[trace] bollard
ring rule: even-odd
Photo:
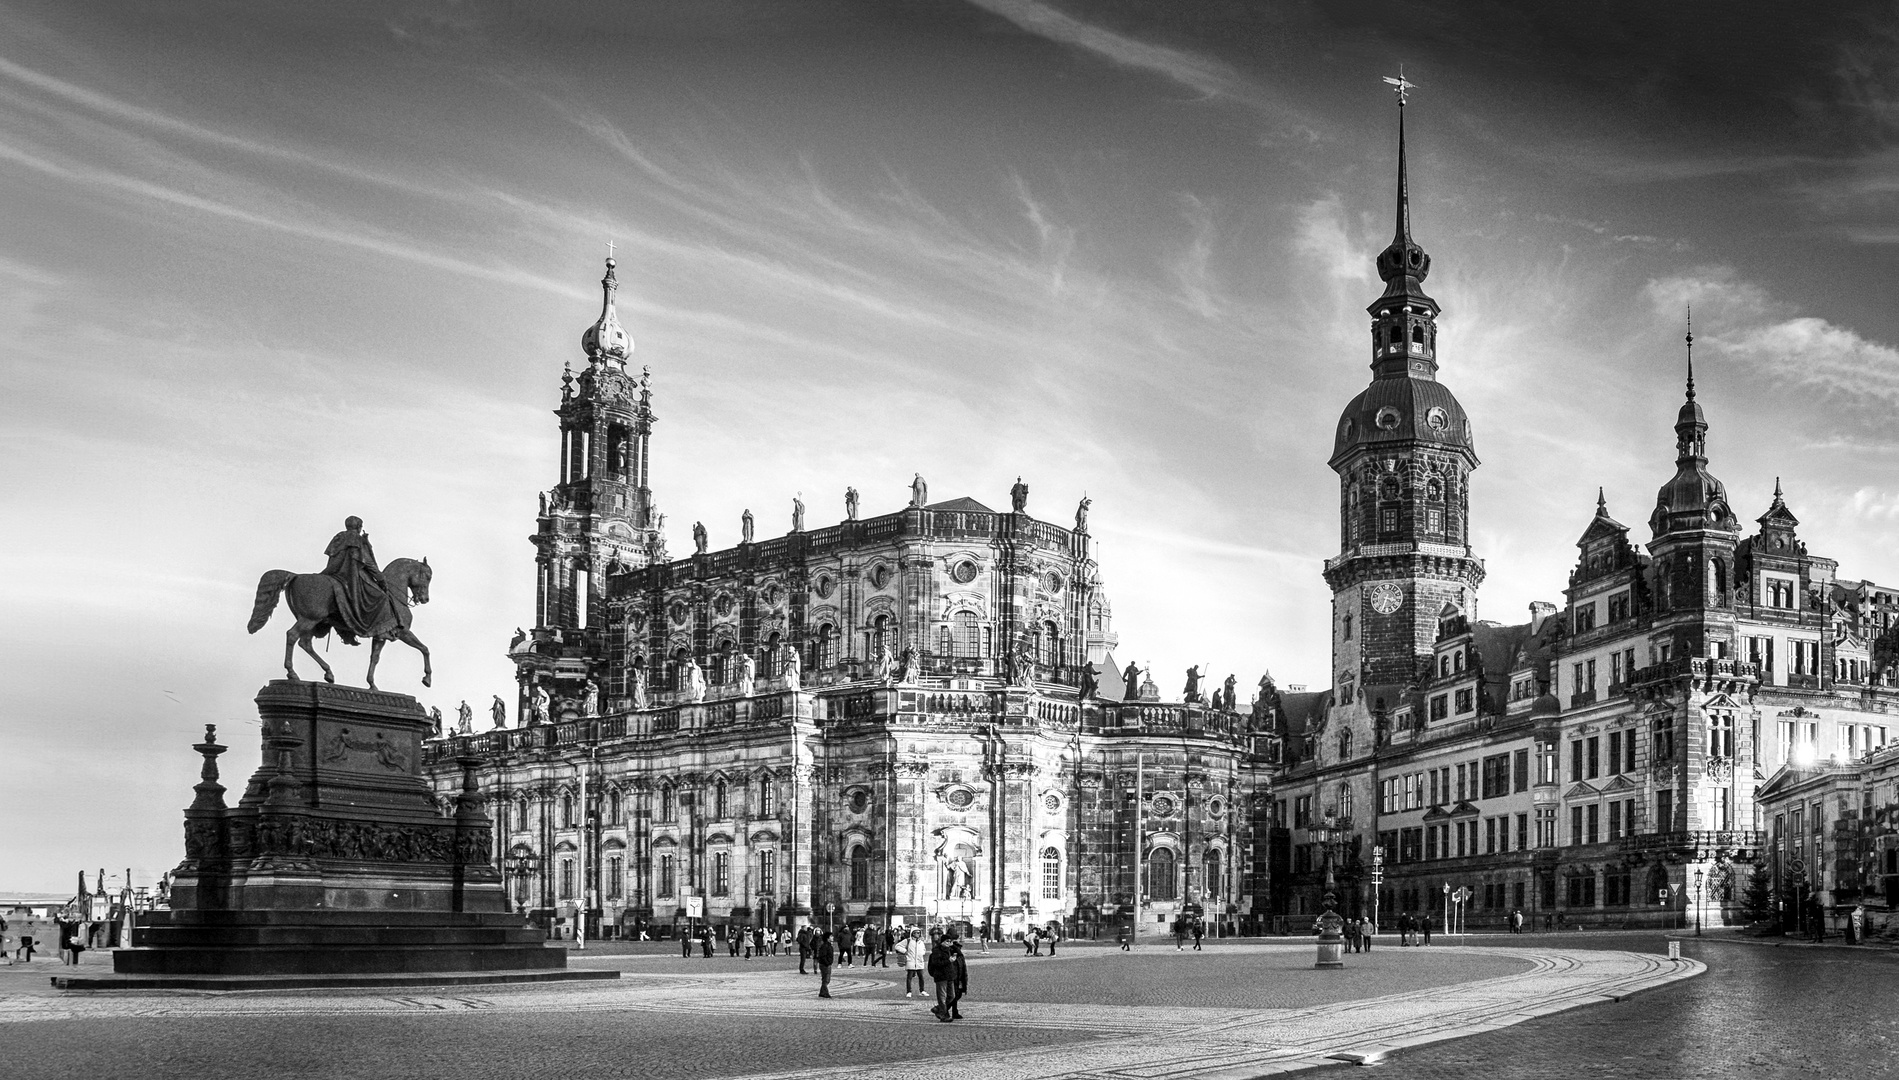
[[[1680,941],[1671,939],[1668,943],[1668,960],[1675,961],[1681,959],[1680,950]]]

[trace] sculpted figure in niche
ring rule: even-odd
[[[643,663],[636,663],[629,668],[628,677],[633,709],[644,709],[648,707],[647,700],[647,685],[646,674]]]
[[[737,666],[737,690],[740,697],[751,697],[754,692],[755,683],[756,663],[752,656],[748,654],[739,658]]]
[[[801,659],[796,649],[788,643],[782,647],[781,662],[785,687],[790,690],[797,690],[801,688]]]
[[[944,899],[972,899],[972,872],[969,858],[951,856],[946,860],[944,868]]]
[[[685,693],[689,702],[697,703],[704,701],[707,691],[707,680],[703,669],[694,658],[688,657],[684,671]]]
[[[551,703],[551,696],[545,687],[536,682],[531,693],[531,712],[530,727],[550,723]]]

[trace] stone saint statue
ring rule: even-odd
[[[707,532],[702,522],[695,522],[692,532],[696,554],[707,554],[708,540]]]
[[[754,519],[752,513],[749,509],[745,509],[742,515],[742,542],[749,544],[753,542],[754,536]]]
[[[911,495],[910,508],[921,508],[927,505],[928,499],[928,491],[926,483],[919,473],[914,475],[911,487]]]
[[[805,508],[800,492],[794,495],[792,519],[792,532],[802,532],[804,528],[804,514]]]
[[[1075,517],[1075,525],[1074,532],[1079,533],[1088,533],[1088,515],[1092,500],[1084,494],[1077,506]]]
[[[781,665],[785,688],[791,690],[797,690],[801,688],[801,659],[796,649],[788,643],[782,646],[781,659]]]
[[[859,494],[854,487],[847,487],[845,495],[845,501],[847,520],[854,521],[858,519]]]
[[[1029,640],[1025,635],[1017,640],[1010,659],[1011,669],[1010,673],[1012,683],[1017,686],[1027,687],[1033,685],[1036,677],[1037,667]]]
[[[581,710],[583,716],[591,717],[599,715],[600,688],[594,680],[590,679],[585,682],[582,699]]]
[[[643,665],[634,665],[629,668],[629,684],[632,707],[636,709],[647,709],[647,688],[646,673]]]
[[[1130,662],[1123,673],[1123,677],[1125,685],[1124,699],[1131,701],[1138,699],[1140,694],[1141,670],[1137,662]]]
[[[749,654],[739,658],[737,670],[737,690],[740,697],[750,697],[754,694],[755,684],[756,662]]]
[[[1189,667],[1186,671],[1186,682],[1183,694],[1183,700],[1188,703],[1195,703],[1201,701],[1202,697],[1199,687],[1202,676],[1199,665]]]
[[[877,680],[886,682],[890,681],[895,671],[895,660],[887,644],[881,644],[874,662],[874,676]]]
[[[550,723],[551,701],[551,696],[545,687],[537,683],[534,687],[531,696],[531,710],[530,727]]]
[[[1025,512],[1029,489],[1019,475],[1017,480],[1010,490],[1012,512],[1020,514]]]
[[[1237,683],[1236,676],[1230,673],[1223,682],[1222,707],[1229,712],[1234,711],[1236,703],[1236,687]]]
[[[539,516],[544,517],[548,516],[548,498],[546,490],[538,493],[539,509]]]
[[[346,519],[344,530],[335,535],[324,551],[328,561],[323,573],[336,581],[338,586],[336,603],[340,620],[336,628],[344,643],[354,645],[359,638],[371,638],[392,633],[401,627],[401,621],[389,596],[368,536],[359,517],[351,516]]]
[[[683,670],[684,690],[687,700],[694,703],[701,702],[705,699],[707,688],[707,680],[703,669],[694,658],[689,657]]]
[[[902,686],[914,683],[917,674],[918,656],[916,649],[910,646],[906,646],[899,655],[895,681]]]
[[[513,653],[526,639],[527,635],[523,628],[517,627],[507,649],[509,653]]]
[[[442,738],[444,734],[444,717],[438,705],[430,708],[431,732],[431,738]]]
[[[969,898],[969,868],[962,859],[950,858],[945,865],[945,899]]]
[[[506,728],[506,706],[502,698],[497,695],[492,698],[491,712],[492,728],[497,729]]]
[[[458,711],[457,734],[472,734],[472,709],[464,699],[459,706]]]
[[[1081,668],[1080,699],[1087,700],[1096,697],[1098,692],[1100,671],[1091,659]]]

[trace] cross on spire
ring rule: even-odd
[[[1383,82],[1393,87],[1401,110],[1407,102],[1409,90],[1415,88],[1416,84],[1409,81],[1403,74],[1403,68],[1401,63],[1399,75],[1395,77],[1383,76]]]

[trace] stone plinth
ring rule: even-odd
[[[421,770],[422,746],[431,724],[411,696],[312,682],[273,681],[256,696],[262,723],[263,758],[235,807],[226,805],[215,759],[225,750],[210,738],[195,748],[206,758],[196,800],[185,812],[185,859],[175,871],[170,910],[134,931],[134,948],[115,950],[113,976],[55,976],[63,988],[152,987],[230,988],[373,985],[614,977],[615,972],[567,971],[565,949],[548,945],[541,931],[509,911],[499,872],[492,863],[492,830],[475,789],[472,758],[465,763],[463,790],[451,815],[445,816]]]

